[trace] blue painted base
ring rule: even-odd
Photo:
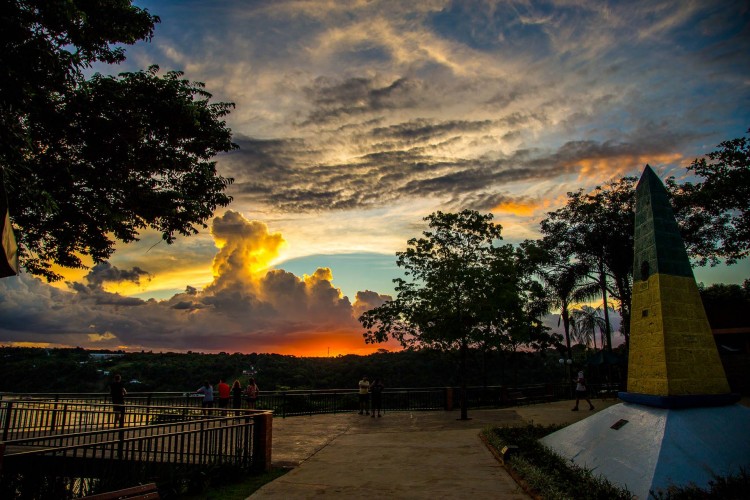
[[[684,486],[693,483],[704,489],[718,477],[739,474],[741,469],[750,470],[750,408],[737,404],[724,406],[676,409],[665,409],[630,403],[620,403],[597,412],[587,418],[549,435],[539,440],[563,457],[608,479],[613,483],[627,488],[635,497],[643,500],[656,497],[659,491],[664,492],[672,485]]]
[[[726,406],[736,403],[740,400],[741,395],[736,393],[716,394],[692,395],[668,396],[661,396],[627,392],[618,392],[618,398],[625,402],[639,404],[652,407],[668,409],[677,409]]]

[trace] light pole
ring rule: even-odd
[[[566,358],[560,358],[559,361],[560,366],[563,367],[564,387],[567,387],[568,389],[564,391],[568,397],[572,397],[570,389],[571,379],[570,374],[570,370],[572,363],[572,359]]]

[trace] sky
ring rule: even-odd
[[[111,74],[159,65],[163,71],[181,70],[189,80],[204,82],[215,100],[236,103],[226,122],[241,149],[216,157],[219,173],[235,178],[228,191],[234,202],[217,211],[201,234],[166,245],[156,233],[145,231],[137,244],[119,245],[110,261],[87,269],[62,271],[67,279],[53,286],[27,275],[0,280],[0,344],[9,345],[79,346],[94,349],[218,352],[266,352],[318,356],[370,353],[380,348],[395,349],[395,344],[365,345],[357,316],[393,296],[393,278],[401,276],[394,255],[426,228],[423,218],[432,212],[471,209],[493,214],[509,244],[539,237],[539,221],[564,204],[567,192],[591,188],[624,175],[639,175],[647,162],[663,177],[686,178],[686,166],[722,141],[744,135],[750,125],[750,13],[747,1],[632,0],[622,1],[377,1],[229,1],[136,1],[161,18],[152,40],[126,47],[127,62],[117,67],[97,66],[93,70]],[[748,260],[734,266],[694,269],[698,282],[740,283],[750,276]]]

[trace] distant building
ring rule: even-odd
[[[89,356],[92,360],[99,361],[113,358],[117,358],[121,357],[125,355],[125,353],[90,353]]]

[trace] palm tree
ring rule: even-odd
[[[564,265],[558,265],[548,270],[540,272],[540,276],[550,297],[550,301],[549,305],[550,309],[560,309],[560,316],[558,326],[562,321],[567,350],[568,359],[572,359],[570,328],[570,306],[580,299],[578,292],[584,283],[586,276],[587,270],[586,266],[580,263],[569,263]]]
[[[595,309],[584,304],[580,309],[576,309],[571,312],[572,319],[576,326],[575,331],[577,336],[577,340],[587,346],[592,341],[595,352],[597,348],[596,341],[596,330],[599,329],[600,334],[604,335],[607,330],[607,320],[601,316],[601,307]],[[602,339],[602,347],[604,347],[604,339]]]

